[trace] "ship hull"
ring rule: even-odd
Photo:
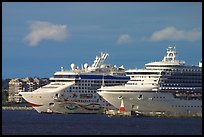
[[[103,106],[100,104],[92,102],[88,103],[81,103],[74,101],[58,100],[54,98],[54,95],[59,92],[45,93],[41,93],[27,92],[23,92],[25,93],[21,93],[22,97],[39,113],[59,113],[63,114],[76,113],[86,113],[90,114],[97,113],[102,113],[103,111]]]
[[[141,113],[146,114],[162,114],[165,116],[193,116],[202,116],[202,100],[187,100],[176,98],[174,97],[172,93],[166,92],[121,92],[123,91],[116,92],[112,92],[105,91],[101,92],[98,92],[102,97],[114,106],[119,109],[121,105],[121,98],[118,98],[122,96],[123,101],[124,103],[124,107],[126,111],[132,111]]]

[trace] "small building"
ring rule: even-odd
[[[16,79],[11,79],[9,83],[8,98],[8,102],[16,102],[16,96],[19,96],[18,93],[21,92],[25,91],[26,84],[27,83],[22,80],[18,78],[14,78]]]

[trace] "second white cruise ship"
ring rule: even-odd
[[[145,64],[145,69],[137,69],[127,70],[126,73],[131,79],[123,86],[103,86],[100,88],[98,93],[105,99],[117,108],[121,110],[134,111],[132,112],[141,113],[145,115],[153,115],[176,116],[202,116],[202,62],[199,62],[199,65],[190,66],[186,65],[184,61],[180,61],[176,59],[176,47],[167,47],[167,54],[162,61],[152,62]]]
[[[129,76],[125,76],[125,70],[123,66],[120,67],[104,64],[104,62],[109,55],[108,53],[101,53],[101,56],[96,56],[94,63],[90,66],[86,63],[82,65],[82,69],[79,69],[75,64],[71,64],[71,70],[65,70],[62,67],[61,70],[54,73],[53,77],[50,78],[51,83],[32,92],[21,92],[19,93],[26,101],[32,105],[32,107],[40,113],[44,112],[53,113],[99,113],[104,109],[113,109],[114,107],[109,103],[97,94],[97,89],[101,87],[102,84],[109,85],[118,85],[125,84],[129,80]]]

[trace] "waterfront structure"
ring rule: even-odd
[[[108,64],[104,64],[104,62],[109,55],[108,53],[101,53],[101,55],[96,57],[92,65],[90,67],[87,63],[83,64],[81,69],[74,64],[71,64],[71,70],[66,70],[61,66],[61,70],[54,73],[53,77],[50,77],[50,84],[44,86],[32,92],[21,92],[19,93],[26,101],[32,105],[34,109],[40,113],[72,113],[99,113],[105,109],[113,109],[115,108],[97,94],[97,89],[101,87],[101,85],[118,85],[125,84],[129,80],[129,76],[125,76],[125,69],[121,66],[122,67],[113,66]]]
[[[127,76],[130,76],[130,80],[126,84],[122,86],[102,86],[97,93],[117,108],[120,109],[122,102],[124,106],[124,110],[128,111],[132,111],[139,114],[152,115],[177,116],[202,116],[202,62],[199,62],[199,65],[189,66],[191,65],[185,65],[185,61],[180,61],[176,59],[176,47],[167,47],[167,54],[162,61],[152,62],[145,64],[145,69],[131,69],[126,71]]]

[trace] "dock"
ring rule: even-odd
[[[104,113],[109,116],[125,116],[130,117],[131,116],[131,112],[130,111],[126,111],[114,110],[106,110]]]
[[[31,107],[18,107],[14,106],[16,107],[6,106],[2,106],[2,110],[33,110],[33,108]]]

